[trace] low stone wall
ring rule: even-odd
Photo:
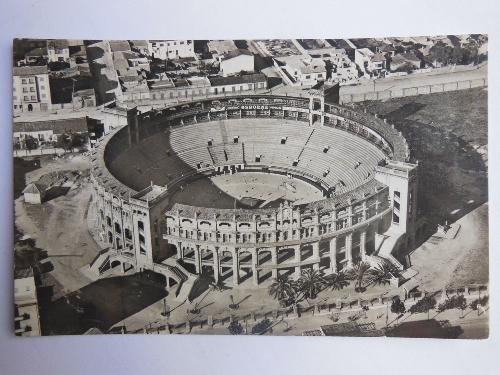
[[[33,156],[50,155],[61,155],[67,153],[71,152],[70,151],[60,148],[45,148],[41,149],[37,149],[31,150],[23,149],[17,150],[13,150],[13,156],[16,157],[29,157]]]
[[[359,102],[373,100],[385,100],[393,98],[405,97],[412,96],[435,93],[454,91],[468,89],[478,87],[484,87],[488,86],[487,80],[485,77],[480,79],[475,79],[460,81],[435,84],[428,84],[419,86],[400,88],[394,88],[390,90],[371,91],[363,93],[344,94],[340,94],[340,103]]]
[[[417,292],[411,293],[407,296],[402,296],[397,293],[387,296],[382,296],[369,299],[339,299],[333,303],[328,303],[316,304],[305,307],[300,306],[300,305],[286,308],[246,313],[238,316],[236,310],[234,314],[217,316],[209,315],[203,319],[155,326],[135,331],[128,333],[153,333],[174,334],[195,333],[200,330],[219,328],[228,328],[232,321],[236,321],[242,324],[242,326],[252,326],[259,321],[263,319],[277,320],[282,319],[290,320],[305,316],[326,316],[334,314],[347,313],[354,315],[368,309],[384,308],[391,302],[393,297],[399,295],[406,305],[407,309],[421,299],[428,295],[432,295],[438,302],[455,295],[464,295],[467,300],[473,300],[477,298],[480,292],[482,297],[488,296],[488,286],[484,285],[472,285],[450,290],[444,289],[430,293]]]

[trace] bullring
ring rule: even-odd
[[[167,287],[175,286],[178,299],[186,298],[196,278],[202,273],[237,286],[249,279],[254,286],[260,286],[268,279],[287,274],[297,278],[304,269],[311,268],[326,274],[349,268],[359,261],[373,263],[388,262],[402,270],[406,265],[406,253],[413,247],[417,214],[417,164],[412,162],[406,141],[393,126],[371,114],[361,113],[339,105],[329,90],[312,90],[306,95],[296,97],[271,95],[232,95],[193,101],[141,113],[134,109],[127,111],[128,125],[114,131],[103,138],[92,153],[93,206],[96,213],[96,229],[101,240],[108,245],[91,263],[91,269],[100,274],[109,268],[120,266],[123,271],[147,269],[165,276]],[[250,182],[237,197],[216,185],[233,183],[233,176]],[[250,196],[245,195],[247,191],[265,186],[267,175],[272,182],[279,181],[279,187]]]

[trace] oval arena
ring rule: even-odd
[[[286,274],[297,278],[304,269],[311,268],[327,274],[346,269],[361,261],[372,263],[389,262],[402,270],[406,265],[405,255],[414,244],[417,207],[417,165],[412,163],[406,141],[394,127],[375,116],[340,106],[327,90],[312,90],[303,97],[267,95],[249,95],[199,100],[141,113],[134,109],[127,111],[127,126],[115,130],[102,139],[92,152],[93,211],[96,215],[95,228],[101,241],[109,245],[90,264],[90,269],[101,275],[109,268],[121,267],[122,271],[147,269],[165,276],[167,288],[175,285],[178,299],[186,299],[196,277],[202,273],[235,285],[260,286],[267,280]]]

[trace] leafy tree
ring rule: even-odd
[[[269,295],[278,300],[281,306],[286,306],[292,303],[296,300],[296,285],[294,281],[288,278],[288,276],[279,276],[275,279],[274,279],[268,290]]]
[[[340,290],[347,286],[349,284],[349,280],[348,276],[345,272],[341,272],[328,275],[324,278],[324,283],[325,285],[333,290]]]
[[[228,329],[231,335],[238,335],[243,333],[243,329],[242,325],[239,322],[233,321],[229,324]]]
[[[463,62],[464,56],[464,51],[461,47],[457,46],[455,46],[452,50],[451,52],[450,61],[453,64],[459,64]]]
[[[38,148],[38,141],[33,137],[28,135],[27,137],[26,135],[24,142],[25,142],[25,146],[27,150],[34,150]]]
[[[390,309],[392,313],[397,314],[397,322],[399,319],[400,315],[405,313],[406,312],[406,308],[404,302],[402,301],[401,300],[399,296],[394,296],[392,300],[391,306]]]
[[[465,45],[463,49],[463,64],[470,64],[472,63],[477,64],[478,62],[478,56],[479,54],[478,49],[475,45],[469,43],[469,44]]]
[[[355,289],[358,293],[364,291],[363,283],[364,283],[369,271],[371,267],[370,266],[367,262],[361,262],[357,263],[352,269],[348,271],[349,273],[349,277],[356,282],[356,286]]]
[[[435,296],[427,295],[425,296],[410,307],[409,312],[412,314],[418,313],[427,312],[428,316],[428,320],[429,318],[429,314],[430,310],[435,308],[436,304],[436,301],[434,297]]]
[[[476,310],[478,309],[478,305],[483,306],[485,306],[488,302],[489,297],[487,296],[483,296],[485,297],[478,298],[473,300],[469,305],[469,306],[472,310]]]
[[[314,299],[321,290],[323,286],[323,280],[318,271],[310,269],[302,270],[302,273],[298,281],[298,285],[299,289],[303,294],[306,299]]]
[[[37,247],[36,247],[34,239],[29,239],[16,241],[14,245],[14,263],[15,267],[20,269],[25,268],[32,267],[36,268],[41,260],[47,257],[47,252]]]
[[[445,300],[443,303],[439,304],[438,309],[439,313],[449,309],[453,309],[455,308],[461,310],[463,314],[463,312],[467,307],[467,303],[465,297],[462,295],[456,295],[458,296],[453,296]]]
[[[75,133],[71,135],[71,148],[80,148],[84,146],[87,142],[87,137],[85,134],[79,133]]]
[[[64,133],[57,137],[56,146],[57,148],[61,148],[65,150],[69,150],[71,149],[72,141],[70,134]]]
[[[414,71],[416,69],[414,65],[409,62],[405,62],[402,66],[398,67],[395,71],[397,72],[410,73]]]

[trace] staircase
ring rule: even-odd
[[[197,277],[197,276],[193,274],[184,268],[179,262],[172,258],[167,258],[161,263],[153,265],[156,269],[156,272],[159,272],[163,274],[167,277],[174,279],[179,284],[175,292],[176,298],[179,301],[186,301]]]
[[[305,148],[313,134],[315,130],[314,128],[309,135],[300,152],[296,159],[299,160],[300,160],[300,158]]]
[[[102,274],[109,268],[110,264],[109,248],[108,248],[101,250],[91,262],[89,266],[90,271],[97,275],[101,275]]]
[[[214,158],[210,150],[210,148],[211,147],[207,146],[207,150],[211,160],[212,164],[212,165],[216,165]]]
[[[376,246],[374,254],[379,257],[387,260],[399,270],[403,270],[404,267],[392,254],[396,247],[399,240],[405,236],[405,233],[403,233],[392,231],[390,227],[389,230],[383,234],[377,234],[375,241]]]
[[[228,139],[227,130],[225,126],[225,123],[221,121],[219,124],[219,128],[221,133],[222,143],[224,144],[228,144]]]

